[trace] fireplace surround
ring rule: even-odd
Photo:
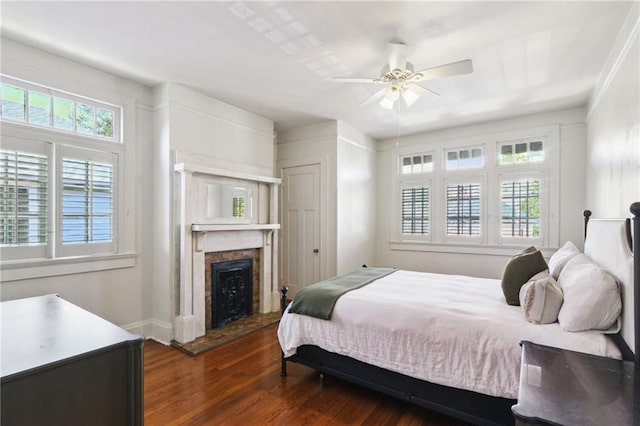
[[[205,334],[211,322],[211,315],[207,313],[206,284],[207,256],[228,252],[252,250],[254,254],[252,312],[257,313],[273,312],[279,310],[278,277],[278,231],[281,226],[277,223],[278,190],[281,180],[277,178],[215,168],[202,163],[202,159],[176,153],[174,187],[173,195],[176,200],[174,215],[177,233],[177,271],[174,295],[176,313],[174,319],[174,339],[180,343],[188,343]],[[216,192],[218,198],[221,191],[211,191],[218,186],[228,188],[236,184],[240,188],[252,188],[243,194],[252,194],[242,208],[253,210],[244,212],[241,218],[219,218],[219,210],[212,208],[211,195]],[[234,193],[231,199],[234,203],[238,195]],[[212,211],[216,211],[216,217],[212,217]]]

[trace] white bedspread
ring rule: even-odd
[[[298,346],[309,344],[380,367],[434,383],[500,397],[517,399],[521,353],[519,342],[525,340],[566,349],[621,359],[620,349],[600,332],[565,332],[557,324],[537,325],[526,322],[520,307],[506,305],[498,280],[426,273],[400,270],[343,296],[337,301],[331,321],[285,312],[279,326],[278,337],[286,357],[294,355]]]

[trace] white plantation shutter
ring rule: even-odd
[[[481,210],[480,187],[480,183],[466,183],[464,184],[448,184],[446,187],[446,204],[447,222],[446,231],[447,235],[474,236],[479,236],[481,232]]]
[[[0,150],[0,245],[4,246],[27,245],[42,245],[47,243],[48,161],[46,155],[10,150]]]
[[[64,158],[62,162],[62,244],[78,243],[111,242],[113,238],[114,206],[113,202],[114,172],[112,164]]]
[[[501,236],[508,237],[539,238],[541,236],[540,187],[541,183],[539,179],[524,179],[518,180],[503,181],[501,184]]]
[[[430,194],[429,187],[422,186],[418,187],[402,188],[402,233],[406,235],[429,235],[430,231]]]

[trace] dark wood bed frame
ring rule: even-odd
[[[509,425],[515,422],[510,408],[515,404],[516,400],[490,396],[471,391],[444,386],[410,377],[324,350],[316,346],[305,345],[297,348],[297,354],[287,358],[282,357],[281,376],[287,376],[286,363],[293,362],[305,365],[319,371],[322,383],[325,375],[342,379],[353,383],[468,422],[480,425]],[[629,209],[633,215],[632,224],[627,218],[627,238],[634,254],[633,265],[634,307],[640,307],[640,231],[640,202],[634,202]],[[625,360],[635,361],[636,367],[640,367],[640,309],[634,309],[634,323],[635,351],[631,351],[620,334],[615,334],[612,338],[621,350]],[[281,288],[283,314],[287,304],[287,288]],[[584,210],[585,237],[591,214],[590,210]],[[632,226],[634,237],[630,236]]]

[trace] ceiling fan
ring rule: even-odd
[[[380,84],[385,86],[363,102],[363,106],[379,100],[381,106],[387,109],[393,109],[395,102],[402,98],[407,106],[411,106],[422,94],[440,95],[436,92],[422,86],[417,83],[438,78],[473,73],[472,61],[468,59],[426,69],[415,71],[413,64],[407,61],[407,53],[408,47],[405,43],[390,42],[388,46],[388,64],[382,68],[380,77],[374,78],[333,78],[335,82],[354,83],[373,83]]]

